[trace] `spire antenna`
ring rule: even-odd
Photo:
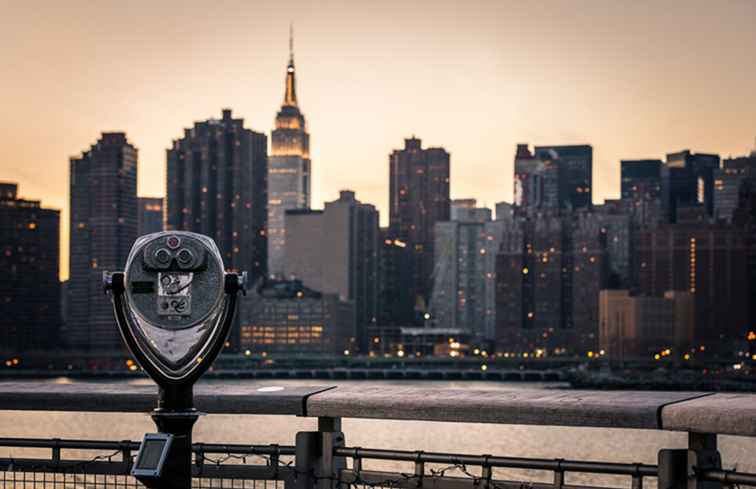
[[[294,61],[293,60],[293,22],[290,22],[289,43],[290,60]]]

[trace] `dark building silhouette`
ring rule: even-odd
[[[592,204],[592,168],[593,150],[591,145],[560,145],[558,146],[536,146],[534,150],[534,158],[546,160],[557,159],[559,186],[559,207],[563,209],[572,209],[589,208]]]
[[[653,200],[661,198],[662,187],[661,180],[661,168],[663,164],[661,160],[648,159],[644,160],[621,160],[621,198],[633,201],[640,201]]]
[[[164,198],[142,197],[138,197],[138,223],[137,234],[140,236],[162,231],[164,230],[164,215],[163,211],[164,203]]]
[[[413,279],[408,286],[414,290],[408,291],[417,298],[422,309],[426,309],[431,289],[431,276],[433,271],[434,247],[434,227],[436,222],[450,220],[450,196],[449,192],[450,154],[442,148],[422,148],[420,139],[413,137],[405,140],[405,149],[393,151],[389,157],[390,173],[390,231],[393,237],[407,244],[414,254]]]
[[[702,206],[709,216],[713,215],[714,201],[714,170],[720,167],[720,159],[718,155],[697,153],[693,154],[688,149],[680,152],[668,154],[666,162],[661,168],[662,186],[662,201],[669,222],[677,222],[679,208]]]
[[[100,352],[122,350],[122,342],[114,321],[112,306],[107,296],[102,291],[102,271],[122,270],[129,252],[137,236],[137,149],[129,143],[124,133],[103,133],[100,139],[79,157],[73,157],[70,161],[70,277],[68,287],[68,299],[69,315],[66,322],[65,340],[71,348]]]
[[[655,229],[642,229],[639,234],[637,249],[639,256],[639,293],[646,295],[660,297],[667,291],[687,291],[693,294],[695,322],[695,340],[709,352],[732,353],[734,341],[744,338],[748,327],[748,306],[749,288],[747,260],[748,252],[748,235],[743,230],[719,223],[715,224],[702,220],[665,225]]]
[[[311,208],[311,163],[309,149],[309,134],[307,130],[305,118],[298,107],[293,50],[293,39],[290,34],[290,56],[286,74],[284,100],[275,120],[275,128],[271,134],[271,151],[269,159],[268,233],[269,239],[268,264],[268,273],[272,275],[282,275],[284,271],[285,237],[285,215],[287,210]]]
[[[379,246],[378,287],[378,315],[377,322],[379,326],[404,326],[417,324],[418,318],[414,308],[415,304],[413,296],[407,290],[413,279],[414,254],[411,248],[403,241],[393,236],[388,228],[381,228]],[[378,332],[371,333],[372,341],[379,336]]]
[[[714,218],[732,223],[735,211],[739,206],[743,192],[747,193],[756,181],[756,155],[724,159],[721,167],[714,170],[713,175],[714,196],[713,198]]]
[[[0,183],[0,284],[0,350],[4,353],[18,353],[33,350],[42,350],[58,346],[58,331],[61,324],[61,308],[60,283],[58,279],[59,263],[59,248],[60,214],[58,210],[42,208],[39,201],[20,199],[17,195],[17,183]]]
[[[661,160],[645,159],[647,160],[621,160],[621,199],[626,205],[626,211],[632,215],[634,223],[641,225],[654,225],[659,221],[665,219],[662,209],[662,179],[661,174],[663,164]]]
[[[222,118],[196,122],[193,128],[185,129],[183,138],[173,141],[172,148],[167,151],[166,228],[170,230],[182,230],[200,233],[212,237],[220,249],[226,269],[248,272],[251,282],[266,275],[267,237],[267,141],[266,135],[244,128],[244,119],[232,117],[231,110],[222,111]]]
[[[343,190],[337,200],[325,203],[325,210],[287,210],[286,219],[285,272],[288,277],[294,277],[303,281],[304,285],[326,293],[335,293],[343,300],[353,301],[357,322],[355,347],[365,353],[368,348],[368,329],[377,322],[378,280],[378,250],[379,214],[373,205],[363,203],[356,199],[353,191]]]

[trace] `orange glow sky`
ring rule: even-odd
[[[220,116],[221,107],[229,107],[253,129],[269,133],[283,94],[289,21],[294,21],[299,100],[311,132],[313,171],[313,203],[317,208],[344,188],[356,189],[358,199],[378,205],[386,222],[388,195],[388,154],[414,133],[427,145],[442,145],[451,153],[453,198],[474,197],[486,205],[512,198],[513,155],[516,143],[547,144],[591,143],[594,147],[594,200],[618,196],[620,158],[663,158],[665,153],[682,149],[739,156],[751,150],[756,134],[756,1],[616,0],[448,2],[258,1],[30,1],[0,3],[0,81],[0,180],[19,181],[21,195],[63,210],[61,276],[68,276],[68,158],[93,144],[101,131],[122,130],[139,149],[139,195],[164,195],[165,149],[194,121]]]

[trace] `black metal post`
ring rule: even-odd
[[[143,481],[147,486],[159,489],[191,489],[192,476],[192,432],[193,426],[201,414],[193,408],[193,398],[192,385],[186,386],[168,386],[160,388],[158,406],[152,413],[152,418],[160,432],[173,435],[173,441],[163,469],[163,475],[160,479],[153,482]]]

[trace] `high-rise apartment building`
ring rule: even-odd
[[[368,351],[368,329],[377,322],[378,287],[379,215],[374,206],[362,203],[355,198],[354,191],[341,191],[339,199],[325,203],[325,210],[287,210],[286,221],[285,275],[301,280],[306,286],[325,293],[333,293],[345,300],[354,301],[357,326],[357,347],[362,351]]]
[[[0,183],[0,283],[0,352],[7,354],[58,347],[58,334],[61,323],[61,308],[60,285],[58,278],[59,264],[59,241],[60,211],[41,207],[40,202],[18,198],[16,183]]]
[[[390,230],[393,236],[408,245],[414,254],[413,279],[409,286],[419,308],[424,309],[428,303],[432,282],[434,251],[434,229],[436,222],[450,220],[450,196],[449,192],[450,154],[442,148],[422,148],[421,140],[414,137],[405,140],[405,148],[393,151],[389,157],[390,175]]]
[[[595,348],[598,338],[598,293],[605,280],[605,244],[599,215],[593,212],[579,211],[559,215],[555,212],[534,214],[528,217],[519,217],[503,223],[501,244],[496,260],[496,340],[499,351],[520,352],[532,352],[536,350],[585,352]]]
[[[728,353],[732,351],[733,341],[743,337],[749,325],[748,317],[749,287],[747,260],[748,252],[748,234],[743,230],[722,224],[712,224],[703,222],[668,224],[655,229],[643,229],[639,232],[637,248],[639,263],[639,293],[652,296],[661,296],[667,291],[687,291],[692,294],[695,306],[695,339],[710,352]]]
[[[281,275],[284,271],[284,259],[286,238],[285,221],[286,210],[295,209],[309,209],[311,204],[311,164],[309,146],[309,137],[304,116],[301,112],[297,102],[295,71],[293,52],[293,41],[290,35],[290,56],[286,74],[284,100],[275,120],[275,127],[271,135],[271,150],[269,158],[268,179],[268,274],[273,275]]]
[[[114,320],[112,306],[108,297],[102,293],[102,271],[123,270],[128,254],[137,236],[137,150],[127,139],[125,133],[103,133],[100,139],[80,156],[70,158],[70,277],[67,289],[70,314],[66,322],[65,342],[74,349],[102,352],[122,349],[122,342]]]
[[[503,229],[501,221],[490,221],[490,210],[487,209],[488,220],[472,219],[463,219],[470,216],[456,216],[462,219],[436,223],[434,251],[436,255],[434,260],[433,289],[431,294],[430,307],[431,324],[436,328],[456,328],[466,331],[466,334],[478,342],[493,340],[495,336],[495,262]]]
[[[227,269],[248,272],[251,282],[265,275],[267,248],[267,140],[266,135],[244,128],[244,119],[232,117],[231,109],[222,111],[222,118],[196,122],[192,128],[185,129],[183,137],[174,141],[167,154],[166,229],[196,232],[212,237],[218,246]]]
[[[159,232],[164,230],[164,199],[151,197],[138,197],[138,228],[137,232],[138,236]]]

